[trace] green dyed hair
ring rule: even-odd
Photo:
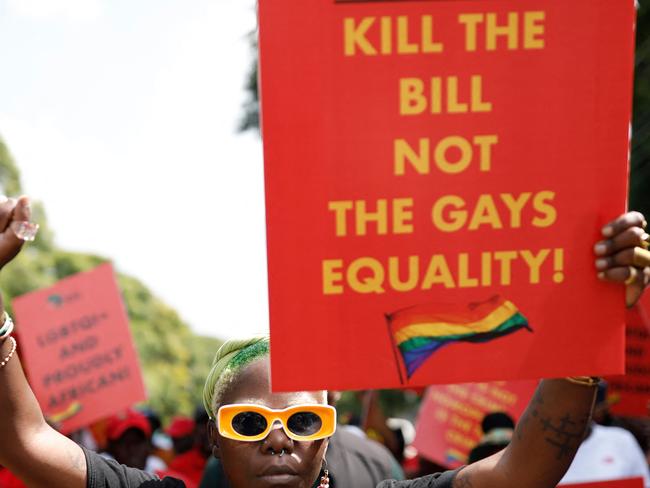
[[[216,416],[216,410],[226,389],[232,382],[242,368],[255,360],[265,357],[269,354],[269,338],[265,336],[258,336],[250,339],[226,341],[219,349],[216,354],[204,386],[203,397],[203,404],[210,418],[214,420]]]

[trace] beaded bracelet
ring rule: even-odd
[[[13,356],[16,351],[17,347],[17,343],[15,339],[11,336],[9,336],[9,339],[12,343],[12,348],[8,355],[0,362],[0,368],[3,368],[9,361]]]
[[[4,313],[4,320],[3,324],[0,328],[0,341],[6,339],[12,333],[14,329],[14,325],[13,321],[6,311]]]
[[[590,387],[596,386],[599,384],[601,379],[599,377],[581,376],[575,377],[566,377],[565,380],[577,385],[585,386]]]

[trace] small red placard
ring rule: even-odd
[[[26,294],[14,300],[13,304],[20,335],[20,352],[34,392],[46,417],[55,422],[63,433],[68,433],[146,399],[142,378],[125,311],[111,264],[104,264],[91,271],[80,273],[62,280],[51,287]]]
[[[486,413],[503,412],[509,414],[516,422],[524,411],[537,386],[537,382],[529,381],[505,382],[432,386],[427,389],[420,408],[416,429],[416,437],[413,444],[421,456],[453,470],[467,463],[469,453],[479,442],[484,434],[481,430],[481,423]]]
[[[644,417],[648,415],[650,400],[650,293],[646,293],[640,302],[633,308],[629,310],[626,316],[626,375],[606,377],[609,385],[608,400],[611,404],[611,412],[617,415],[637,416]]]

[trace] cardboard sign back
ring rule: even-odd
[[[20,332],[20,352],[33,390],[46,417],[57,424],[61,432],[69,433],[146,399],[139,365],[122,300],[111,264],[104,264],[91,271],[80,273],[64,279],[51,287],[26,294],[14,300],[13,305]]]
[[[635,16],[633,0],[532,0],[341,2],[330,0],[260,0],[260,65],[266,188],[273,390],[358,389],[622,372],[624,325],[621,288],[597,281],[592,250],[601,226],[625,210]]]

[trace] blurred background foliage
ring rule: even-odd
[[[132,332],[139,356],[149,400],[147,404],[165,420],[178,413],[192,415],[195,407],[200,404],[204,379],[207,375],[213,357],[221,343],[218,339],[197,336],[172,308],[153,295],[145,285],[134,277],[118,273],[118,281],[129,318]],[[2,286],[5,302],[10,311],[13,298],[33,290],[49,286],[67,276],[91,269],[109,260],[97,255],[71,252],[55,246],[53,233],[48,226],[44,206],[38,202],[33,202],[34,219],[41,227],[37,240],[28,245],[15,261],[2,272]],[[21,195],[22,191],[19,171],[5,143],[0,139],[0,189],[2,194]]]
[[[635,75],[634,110],[633,121],[632,154],[632,160],[630,186],[630,208],[642,211],[646,216],[650,214],[650,2],[644,1],[638,12]]]

